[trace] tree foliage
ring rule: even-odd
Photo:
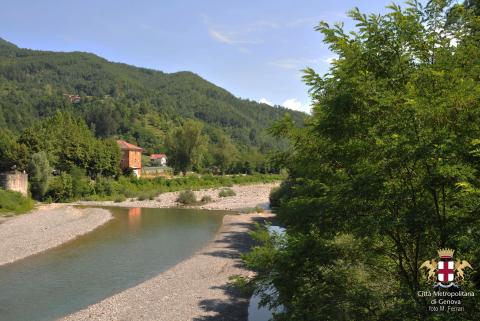
[[[27,147],[23,144],[19,143],[16,137],[8,131],[0,129],[0,172],[8,171],[14,168],[21,170],[23,170],[26,168],[28,161],[28,152]]]
[[[204,155],[207,144],[207,138],[203,133],[203,126],[199,121],[187,120],[183,125],[171,130],[168,136],[167,135],[166,145],[170,152],[169,159],[169,164],[176,170],[183,173],[185,175],[188,170],[191,170],[192,166],[200,165]]]
[[[99,175],[112,176],[119,174],[120,155],[120,151],[115,141],[107,139],[107,140],[96,139],[93,134],[82,119],[74,116],[70,113],[58,112],[51,117],[48,117],[31,127],[26,129],[21,135],[19,141],[27,147],[29,151],[35,153],[43,151],[48,155],[48,159],[50,163],[56,170],[64,172],[70,172],[73,168],[78,167],[86,171],[90,177],[94,178]]]
[[[34,199],[40,200],[44,197],[48,189],[49,183],[51,178],[52,170],[49,163],[47,155],[43,150],[32,155],[27,169],[31,192]]]
[[[435,256],[437,248],[450,247],[455,249],[457,255],[470,261],[473,266],[480,266],[479,192],[480,84],[480,44],[478,36],[479,19],[468,10],[459,11],[462,15],[455,24],[447,23],[452,6],[450,2],[431,0],[425,8],[412,0],[405,8],[392,4],[386,14],[363,15],[357,8],[348,14],[356,23],[357,29],[347,34],[341,25],[331,26],[323,22],[317,27],[332,51],[338,55],[328,74],[321,76],[311,69],[306,69],[304,79],[309,86],[315,108],[305,128],[296,128],[288,118],[273,127],[272,132],[291,141],[294,145],[293,152],[276,157],[288,168],[289,177],[274,195],[280,221],[287,229],[286,236],[274,247],[264,239],[266,249],[257,247],[246,259],[249,266],[257,270],[258,275],[254,280],[265,304],[283,308],[275,315],[276,320],[435,320],[478,320],[480,316],[479,306],[474,300],[462,299],[467,313],[435,315],[427,312],[428,300],[417,295],[417,291],[429,288],[419,269],[421,262]],[[478,292],[475,277],[463,289]],[[272,285],[278,290],[273,294],[267,291]]]
[[[207,136],[218,130],[224,133],[238,149],[248,152],[250,146],[261,150],[264,155],[270,149],[284,146],[284,142],[279,142],[266,134],[264,130],[287,110],[279,106],[273,107],[255,102],[238,98],[191,72],[181,72],[169,74],[157,71],[109,62],[92,54],[76,52],[66,53],[29,50],[19,48],[12,44],[0,39],[0,128],[7,128],[17,133],[34,125],[39,118],[51,117],[58,111],[71,113],[83,119],[96,136],[106,138],[114,136],[120,137],[145,148],[148,153],[164,153],[165,134],[173,127],[179,126],[187,119],[197,120],[203,124]],[[305,115],[299,112],[290,111],[297,121],[301,122]],[[70,101],[67,95],[79,95],[80,101]]]

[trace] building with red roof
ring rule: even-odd
[[[158,165],[165,166],[167,163],[167,158],[165,154],[153,154],[151,155],[150,156],[150,161],[152,165]]]
[[[120,165],[123,170],[127,170],[128,169],[132,170],[133,174],[138,177],[142,176],[141,175],[142,166],[141,159],[141,155],[143,150],[142,148],[127,142],[123,140],[117,140],[117,143],[122,153]]]

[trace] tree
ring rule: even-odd
[[[48,158],[45,152],[41,151],[32,155],[29,163],[28,170],[29,179],[31,188],[32,197],[38,200],[42,200],[46,193],[47,192],[51,176],[52,170],[49,163]]]
[[[427,312],[428,301],[416,294],[428,286],[419,269],[422,261],[435,255],[438,248],[451,247],[474,264],[480,264],[480,253],[477,245],[480,240],[480,186],[479,181],[480,157],[480,80],[477,75],[480,64],[480,43],[477,36],[479,21],[466,10],[456,24],[446,23],[451,7],[449,1],[432,0],[425,8],[413,1],[404,9],[392,4],[386,14],[366,16],[356,9],[348,14],[356,21],[357,31],[346,33],[340,25],[331,26],[322,22],[317,28],[324,36],[324,40],[337,56],[328,74],[321,76],[311,69],[306,69],[304,79],[310,87],[314,108],[305,128],[297,128],[287,119],[272,128],[273,134],[290,139],[294,147],[291,153],[278,157],[289,171],[289,177],[282,185],[281,193],[276,192],[279,220],[286,228],[286,236],[272,246],[272,240],[264,237],[265,246],[254,250],[247,258],[247,263],[258,272],[253,280],[267,305],[284,307],[274,318],[281,320],[438,320],[438,316]],[[463,303],[469,314],[441,316],[443,320],[465,319],[476,320],[480,318],[480,309],[474,300],[464,299]],[[474,283],[465,283],[463,289],[478,292]],[[279,291],[272,294],[267,291],[272,285]]]
[[[217,142],[214,144],[212,154],[214,162],[214,165],[218,166],[218,167],[223,175],[227,169],[228,169],[238,156],[238,151],[229,138],[221,132],[217,138]]]
[[[182,126],[174,128],[168,135],[166,139],[166,145],[169,152],[169,164],[176,170],[181,172],[185,175],[187,171],[191,169],[195,165],[200,165],[207,143],[207,137],[202,133],[203,125],[199,122],[192,120],[187,120]]]
[[[8,132],[4,130],[0,130],[0,172],[8,171],[14,168],[21,170],[26,169],[28,162],[28,151],[26,146],[18,142],[15,136]]]
[[[55,169],[66,172],[70,172],[73,168],[78,167],[86,171],[92,179],[99,175],[112,176],[119,174],[120,151],[114,140],[110,139],[102,140],[95,138],[93,134],[82,119],[74,116],[70,113],[64,113],[58,112],[54,116],[46,118],[32,127],[25,130],[20,137],[19,141],[26,146],[31,152],[45,151],[49,159],[50,163]]]

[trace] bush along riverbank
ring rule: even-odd
[[[198,190],[207,188],[226,187],[230,187],[234,185],[240,185],[262,183],[264,184],[279,181],[284,178],[282,175],[270,174],[255,174],[251,175],[216,176],[212,175],[195,175],[170,179],[160,177],[152,179],[121,177],[117,179],[99,177],[95,181],[84,179],[67,180],[58,182],[51,188],[46,201],[55,202],[68,202],[81,200],[92,201],[107,201],[122,202],[130,198],[136,198],[139,200],[152,200],[160,194],[168,192],[174,192],[184,190]]]
[[[22,196],[22,194],[18,192],[8,191],[0,189],[0,216],[25,213],[33,209],[34,203],[32,199]]]

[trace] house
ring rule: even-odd
[[[75,104],[80,102],[81,101],[81,97],[79,95],[69,94],[63,94],[70,102],[75,103]]]
[[[150,155],[150,161],[152,166],[159,165],[161,166],[165,166],[167,163],[167,158],[165,154],[154,154]]]
[[[117,143],[122,153],[120,165],[123,170],[131,170],[135,176],[140,177],[141,175],[142,165],[141,160],[141,156],[143,149],[135,145],[129,143],[123,140],[117,140]]]

